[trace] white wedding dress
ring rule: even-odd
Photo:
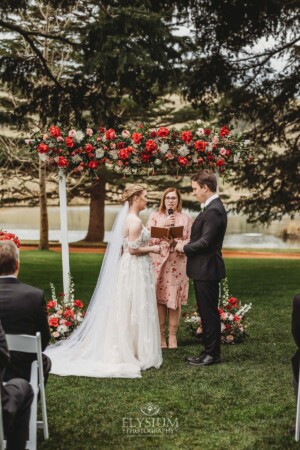
[[[106,253],[97,285],[86,315],[80,327],[67,339],[47,348],[45,352],[52,361],[51,373],[64,376],[71,375],[95,377],[123,377],[132,378],[141,377],[141,371],[152,367],[159,368],[162,363],[162,355],[160,345],[160,335],[154,281],[149,255],[134,256],[129,253],[129,247],[134,248],[147,245],[150,237],[148,230],[143,226],[139,239],[131,243],[123,235],[124,222],[128,211],[128,204],[126,204],[116,220],[111,243]]]

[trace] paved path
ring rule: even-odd
[[[222,251],[225,258],[237,258],[274,259],[300,259],[300,251],[295,253],[289,252],[282,253],[278,252],[255,251],[235,250],[226,250],[226,249]],[[74,247],[73,248],[71,244],[69,248],[70,253],[90,253],[105,254],[105,248],[85,247]],[[38,250],[38,246],[31,246],[21,246],[21,251],[27,251]],[[56,252],[60,252],[62,248],[58,246],[50,247],[50,250]]]

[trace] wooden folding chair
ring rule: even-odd
[[[43,428],[44,436],[45,440],[49,438],[48,423],[46,406],[46,402],[44,382],[43,365],[41,345],[41,337],[40,332],[36,332],[36,336],[26,335],[18,335],[6,334],[6,338],[9,351],[16,351],[28,353],[33,353],[37,355],[37,359],[32,362],[31,369],[30,383],[34,393],[34,398],[31,407],[31,411],[29,429],[29,439],[26,445],[26,449],[31,450],[36,450],[37,442],[37,428]],[[42,414],[42,421],[37,421],[37,415],[38,397],[40,397]]]

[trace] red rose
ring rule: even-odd
[[[209,128],[205,128],[207,129],[204,129],[204,135],[209,136],[211,134],[211,130]]]
[[[232,297],[228,299],[228,303],[229,303],[235,308],[237,307],[238,303],[238,302],[237,298]]]
[[[118,155],[121,160],[125,160],[128,159],[130,153],[129,152],[127,148],[123,149],[121,149],[118,154]]]
[[[235,314],[233,318],[234,322],[239,322],[240,321],[240,317],[236,315]]]
[[[213,155],[209,152],[206,156],[207,161],[214,161],[215,157],[214,159],[214,155]]]
[[[86,153],[90,153],[90,152],[94,151],[94,147],[89,143],[85,145],[84,149]]]
[[[48,302],[47,305],[47,309],[50,309],[56,306],[56,302],[52,300]]]
[[[72,324],[73,323],[69,321],[65,321],[64,324],[65,326],[70,327]]]
[[[147,152],[151,153],[155,151],[157,148],[157,147],[156,143],[152,140],[148,140],[146,143],[146,148]]]
[[[224,311],[220,308],[218,308],[219,313],[220,315],[224,313]]]
[[[78,307],[79,308],[83,308],[84,305],[83,304],[80,300],[75,300],[74,302],[74,306]]]
[[[55,127],[54,125],[50,127],[49,130],[51,137],[57,137],[61,136],[61,134],[60,130],[56,125]]]
[[[38,145],[37,150],[40,153],[47,153],[49,150],[49,146],[45,144],[42,142]]]
[[[226,165],[225,164],[225,160],[223,158],[219,158],[216,162],[216,166],[218,167]]]
[[[150,133],[150,137],[153,138],[157,137],[157,134],[159,134],[155,131],[153,131]]]
[[[229,324],[225,324],[225,330],[227,331],[231,329],[231,325]]]
[[[99,162],[97,161],[90,161],[88,164],[88,168],[96,170],[99,164]]]
[[[141,133],[135,132],[132,135],[132,139],[135,144],[139,144],[142,138],[143,137]]]
[[[68,136],[68,137],[65,138],[65,143],[67,147],[72,148],[74,147],[75,143],[73,139],[73,138]]]
[[[227,303],[225,306],[226,309],[230,310],[234,307],[229,303]]]
[[[187,158],[180,156],[178,158],[178,162],[181,166],[185,167],[186,166],[188,162]]]
[[[199,151],[204,152],[207,145],[208,145],[207,142],[203,141],[199,141],[199,140],[194,143],[194,147]]]
[[[56,328],[57,326],[58,328],[58,318],[50,318],[48,322],[50,327]]]
[[[203,158],[199,157],[201,158],[198,158],[198,163],[200,164],[204,162]]]
[[[65,314],[63,314],[65,318],[74,318],[74,311],[73,311],[69,309],[68,309],[63,313]]]
[[[116,145],[117,149],[123,149],[125,146],[124,142],[118,142]]]
[[[106,132],[106,128],[102,127],[100,127],[99,130],[99,132],[103,134],[104,133]]]
[[[222,126],[219,133],[221,137],[227,137],[229,135],[230,131],[228,127],[227,126],[223,126],[223,128]]]
[[[228,156],[231,154],[230,149],[229,151],[227,148],[226,153],[225,155]]]
[[[58,167],[66,167],[68,166],[68,162],[67,159],[62,156],[60,156],[59,158],[58,156],[58,161],[57,163]]]
[[[133,147],[129,146],[127,148],[128,152],[133,153],[131,152],[135,152],[134,151]]]
[[[168,136],[169,134],[169,130],[165,127],[160,127],[157,133],[158,136],[164,138]]]
[[[107,130],[105,134],[107,140],[113,140],[116,136],[115,131],[111,128]]]
[[[187,143],[191,142],[192,138],[192,135],[190,131],[183,131],[181,134],[181,139],[185,142],[189,142]]]
[[[150,155],[146,153],[141,153],[141,157],[142,161],[148,163],[150,159]]]

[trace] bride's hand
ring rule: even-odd
[[[154,245],[152,246],[151,247],[151,252],[154,253],[159,254],[161,249],[160,250],[160,246],[158,245]]]

